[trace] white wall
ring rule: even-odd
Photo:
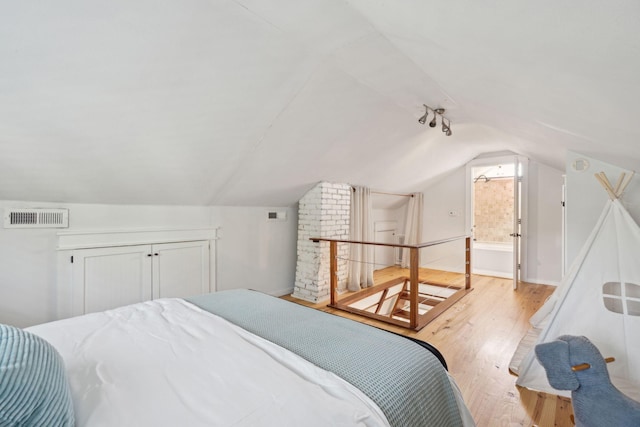
[[[267,208],[244,208],[177,206],[129,206],[0,201],[0,211],[7,207],[57,207],[69,209],[69,230],[179,228],[222,227],[222,234],[217,246],[218,265],[220,269],[217,279],[218,289],[230,289],[236,287],[251,287],[275,294],[286,288],[292,289],[295,270],[295,260],[296,210],[291,208],[278,208],[287,211],[287,221],[266,223]],[[60,229],[0,229],[0,322],[23,327],[57,319],[57,279],[59,268],[57,245],[57,234]],[[250,279],[260,284],[252,287]]]
[[[217,289],[222,290],[241,288],[253,289],[278,296],[293,293],[295,279],[297,231],[297,206],[288,208],[240,207],[212,207],[213,222],[221,225],[217,247]],[[269,210],[286,210],[286,221],[273,221],[266,219]]]
[[[454,171],[423,191],[424,197],[423,235],[425,241],[431,241],[445,239],[450,237],[468,234],[465,228],[465,206],[466,202],[465,189],[465,180],[466,175],[465,168],[461,167]]]
[[[630,171],[574,152],[569,152],[567,156],[566,177],[566,266],[569,267],[593,229],[608,199],[607,193],[595,178],[594,173],[604,172],[614,187],[619,177],[622,172],[630,173]],[[637,223],[640,219],[640,185],[638,177],[634,177],[621,197],[622,202]],[[586,159],[589,164],[589,168],[581,172],[574,170],[572,166],[576,159]]]
[[[466,169],[462,167],[457,169],[423,191],[424,197],[423,228],[423,242],[435,241],[468,234],[465,224],[465,206],[466,200],[465,191]],[[423,249],[420,252],[421,266],[432,268],[463,272],[465,267],[464,239],[457,241]]]
[[[530,161],[529,166],[528,210],[527,223],[527,247],[525,263],[526,267],[526,277],[521,278],[527,282],[558,285],[562,276],[562,196],[563,172],[542,164]]]
[[[51,230],[10,230],[0,229],[0,323],[5,323],[21,326],[27,326],[50,320],[55,318],[57,304],[56,291],[56,267],[57,255],[55,249],[57,241],[55,231]]]
[[[525,261],[526,265],[525,274],[521,279],[528,282],[557,285],[561,278],[561,229],[562,209],[561,205],[562,183],[562,171],[557,170],[530,160],[527,197],[528,215]],[[424,214],[424,241],[432,241],[471,233],[465,226],[466,205],[466,168],[461,167],[424,190],[425,205]],[[421,252],[421,264],[434,268],[449,268],[455,271],[464,271],[464,258],[461,252],[463,245],[452,243]]]

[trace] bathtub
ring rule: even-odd
[[[472,242],[472,273],[476,274],[492,276],[504,278],[513,278],[513,247],[511,243],[498,243]]]

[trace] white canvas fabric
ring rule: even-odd
[[[640,399],[640,229],[618,199],[608,201],[597,224],[562,283],[541,309],[532,318],[532,325],[542,329],[536,344],[554,340],[559,336],[568,334],[586,336],[597,346],[604,357],[614,356],[616,360],[608,366],[612,381],[616,387],[634,399]],[[552,388],[547,381],[544,369],[537,361],[532,348],[519,367],[518,385],[547,393],[569,395]],[[620,290],[619,294],[608,298],[616,303],[621,313],[610,310],[604,303],[604,296],[613,291]]]
[[[350,239],[356,241],[374,241],[371,192],[369,188],[356,186],[351,196],[350,219]],[[348,273],[347,286],[348,291],[358,291],[362,288],[370,287],[374,285],[373,276],[373,246],[369,245],[349,244],[350,258]]]
[[[407,213],[405,224],[405,244],[416,244],[421,243],[422,235],[423,201],[423,193],[412,193],[411,197],[408,202]],[[403,249],[402,254],[401,266],[404,268],[409,268],[409,259],[410,249]]]

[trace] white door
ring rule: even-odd
[[[151,299],[151,245],[146,245],[129,246],[78,250],[73,252],[73,258],[72,315],[80,315],[85,313],[96,312],[143,301]]]
[[[374,224],[374,239],[376,242],[393,244],[397,243],[397,221],[376,221]],[[397,259],[396,252],[397,248],[389,246],[374,246],[374,269],[381,269],[386,267],[395,265]]]
[[[186,297],[210,292],[209,285],[209,241],[195,241],[187,242],[160,244],[152,246],[153,260],[153,298]]]
[[[522,235],[521,231],[522,219],[521,215],[522,209],[522,196],[523,165],[519,157],[514,157],[514,166],[513,187],[514,191],[513,216],[513,230],[510,235],[513,241],[513,289],[516,290],[520,280],[521,262],[521,239]]]

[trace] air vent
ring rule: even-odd
[[[287,218],[286,211],[268,211],[267,214],[267,219],[270,221],[286,221]]]
[[[6,208],[4,212],[4,228],[68,228],[68,209],[46,209],[38,208],[22,209]]]

